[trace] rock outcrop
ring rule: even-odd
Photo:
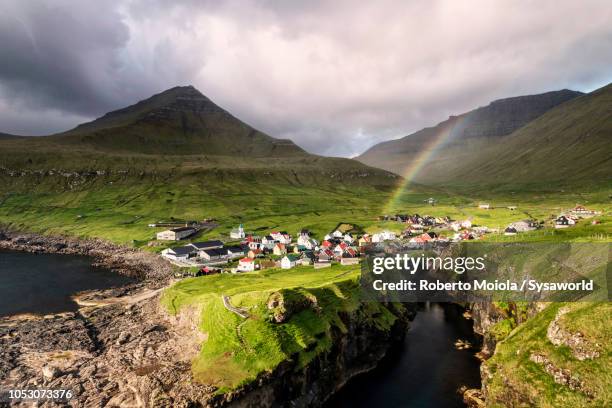
[[[105,305],[101,307],[85,307],[74,313],[28,318],[5,318],[0,321],[0,389],[49,388],[70,390],[74,393],[69,405],[76,407],[109,406],[138,406],[147,407],[170,406],[185,406],[195,401],[204,401],[212,395],[213,387],[193,383],[191,375],[191,359],[197,354],[205,336],[198,330],[199,314],[197,310],[186,311],[178,317],[172,317],[160,308],[158,295],[139,302],[124,302]],[[56,406],[51,400],[40,406]]]
[[[560,319],[568,312],[567,308],[561,308],[557,313],[556,317],[549,325],[547,331],[547,338],[556,346],[564,345],[570,348],[574,357],[581,361],[594,359],[600,356],[600,350],[601,346],[597,344],[591,344],[587,341],[582,333],[578,332],[573,333],[564,328]]]

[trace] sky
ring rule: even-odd
[[[520,1],[516,0],[342,1],[200,0],[171,2],[159,0],[49,1],[3,0],[0,6],[0,132],[27,135],[42,135],[62,131],[177,85],[192,85],[235,116],[274,137],[289,138],[312,153],[352,157],[381,141],[400,137],[501,98],[568,88],[587,92],[612,82],[612,7],[609,0],[558,0]]]

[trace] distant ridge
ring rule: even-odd
[[[23,136],[21,136],[10,134],[0,132],[0,139],[16,139],[21,137]]]
[[[444,146],[431,157],[429,161],[454,159],[457,154],[463,156],[463,149],[468,148],[472,151],[475,146],[484,143],[490,143],[508,135],[555,107],[584,94],[580,92],[565,89],[541,94],[506,98],[494,101],[488,105],[457,116],[453,116],[433,127],[429,127],[399,139],[380,143],[369,149],[356,159],[366,164],[388,170],[402,175],[431,143],[439,138],[445,138]],[[444,179],[447,174],[421,171],[417,176],[416,181],[422,181],[436,179]]]
[[[612,180],[612,156],[609,149],[612,144],[612,83],[588,94],[582,94],[567,90],[539,95],[501,100],[458,117],[453,117],[432,128],[427,128],[401,139],[378,144],[357,159],[367,164],[394,171],[399,174],[411,168],[412,180],[423,184],[453,187],[470,185],[480,189],[495,185],[506,188],[529,185],[544,188],[563,185],[572,186],[602,185]],[[429,153],[423,163],[419,162],[415,171],[413,166],[424,150],[445,133],[452,135],[446,141]],[[531,116],[536,111],[547,110],[519,127],[529,116],[524,113],[526,105],[532,107]],[[508,117],[521,118],[508,128]],[[488,124],[489,120],[496,123],[490,126],[475,126],[475,122]],[[513,132],[501,135],[513,127],[518,127]],[[546,110],[555,101],[556,106]],[[491,129],[501,130],[496,133]]]
[[[485,184],[498,183],[539,183],[543,185],[569,184],[586,186],[603,183],[609,187],[612,177],[612,83],[601,88],[557,106],[501,140],[484,148],[470,160],[463,160],[449,173],[445,180],[430,180],[445,184],[452,183],[467,182]]]

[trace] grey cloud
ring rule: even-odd
[[[128,40],[128,29],[117,17],[115,12],[86,7],[80,2],[21,2],[4,4],[0,18],[0,48],[3,62],[0,66],[0,74],[4,100],[16,99],[32,108],[52,108],[80,114],[90,114],[113,106],[115,100],[112,89],[107,88],[109,74],[118,68],[117,52]]]
[[[192,84],[236,116],[274,136],[292,139],[309,151],[322,154],[350,156],[362,152],[376,142],[402,136],[498,98],[565,88],[588,90],[612,81],[612,10],[604,1],[544,1],[524,6],[513,1],[464,3],[448,0],[433,2],[411,2],[388,0],[376,2],[332,1],[194,1],[175,2],[135,0],[108,2],[11,2],[0,5],[0,50],[3,62],[0,71],[0,131],[15,131],[45,133],[59,130],[73,120],[92,118],[178,84]],[[28,108],[46,111],[44,121],[22,114]]]

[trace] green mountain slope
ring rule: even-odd
[[[413,167],[415,162],[426,155],[428,160],[422,170],[415,175],[415,180],[419,182],[428,182],[446,180],[455,164],[472,160],[475,154],[484,147],[497,144],[508,135],[555,107],[581,95],[579,91],[563,90],[536,95],[523,96],[498,100],[488,105],[458,116],[453,116],[434,127],[426,128],[403,138],[381,143],[371,148],[356,159],[369,165],[402,174]]]
[[[612,83],[602,88],[556,107],[500,141],[482,150],[469,161],[462,162],[445,180],[450,181],[469,180],[475,182],[489,183],[502,181],[517,182],[536,182],[563,183],[583,182],[592,183],[609,182],[612,177]],[[430,181],[447,182],[440,178],[431,178]]]
[[[215,104],[192,86],[172,88],[128,107],[111,112],[91,122],[80,125],[69,131],[45,137],[18,137],[0,133],[0,164],[3,168],[16,171],[29,171],[43,173],[51,169],[84,172],[98,172],[119,170],[129,173],[169,172],[176,173],[212,169],[244,170],[249,169],[267,171],[281,170],[286,172],[309,171],[319,174],[332,173],[339,177],[341,173],[360,173],[364,176],[371,175],[385,179],[396,179],[393,175],[349,159],[329,158],[309,154],[291,141],[271,137],[249,126]]]
[[[0,137],[0,224],[44,232],[103,237],[119,242],[149,239],[152,233],[147,223],[169,218],[192,219],[216,218],[228,227],[247,219],[254,225],[276,227],[286,229],[306,227],[326,233],[346,217],[356,214],[369,220],[378,215],[377,205],[381,205],[380,196],[389,193],[399,180],[397,175],[348,159],[323,157],[307,153],[292,142],[273,138],[250,127],[217,106],[192,87],[181,87],[168,90],[124,109],[113,112],[65,133],[41,137]]]

